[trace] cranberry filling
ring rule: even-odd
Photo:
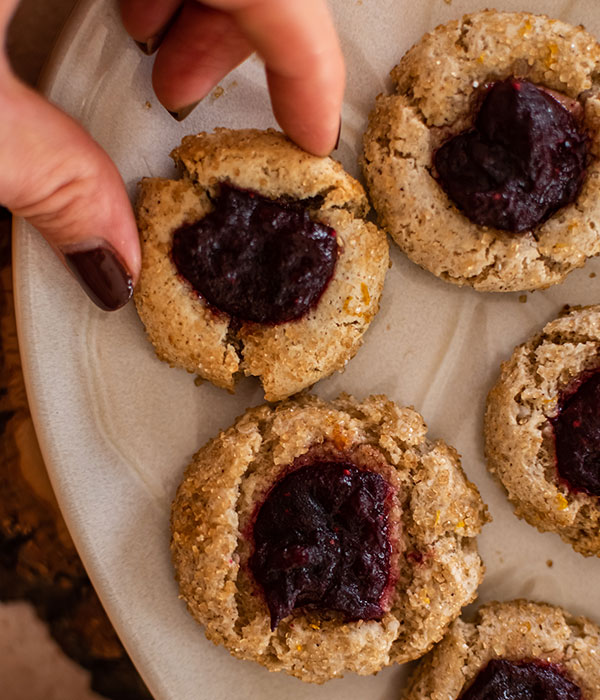
[[[571,111],[556,97],[527,81],[510,78],[493,84],[484,98],[476,118],[474,129],[462,133],[443,144],[434,155],[434,163],[442,186],[450,198],[474,223],[517,233],[532,229],[560,208],[576,199],[584,179],[587,156],[587,141]]]
[[[390,493],[390,486],[379,474],[357,468],[350,463],[316,462],[290,472],[277,482],[258,511],[253,530],[255,549],[249,563],[255,579],[262,588],[270,611],[272,630],[294,609],[304,606],[341,612],[347,621],[377,619],[384,614],[382,603],[390,576],[391,549],[386,501]]]
[[[584,491],[591,495],[600,497],[600,370],[590,374],[584,374],[574,391],[569,389],[560,396],[558,415],[551,420],[554,431],[557,471],[560,476],[573,491]]]
[[[311,220],[308,212],[301,202],[273,201],[251,191],[240,190],[222,183],[213,211],[199,221],[182,227],[174,233],[172,256],[178,271],[202,297],[219,310],[241,321],[276,324],[298,319],[318,302],[332,276],[337,256],[337,241],[335,231],[329,227]]]
[[[513,662],[503,659],[493,659],[488,664],[476,677],[474,681],[464,693],[460,696],[460,700],[581,700],[582,695],[579,687],[565,677],[557,666],[540,662]]]

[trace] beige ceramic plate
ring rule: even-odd
[[[62,508],[84,563],[121,637],[157,700],[294,698],[299,700],[396,699],[406,676],[406,668],[391,667],[372,678],[347,677],[316,688],[230,657],[227,652],[210,644],[179,602],[169,559],[169,506],[183,469],[194,450],[262,396],[257,384],[246,380],[234,397],[207,384],[195,387],[192,376],[156,361],[132,306],[108,316],[91,305],[37,234],[23,222],[17,222],[14,245],[18,319],[29,397],[44,455]],[[432,435],[443,438],[460,449],[468,476],[477,483],[495,519],[479,541],[488,572],[481,599],[523,597],[541,598],[600,620],[600,560],[585,560],[553,535],[541,535],[514,517],[504,494],[487,473],[483,461],[482,418],[485,396],[496,377],[500,361],[564,305],[599,303],[599,261],[593,261],[557,288],[527,295],[525,304],[515,295],[480,294],[439,282],[394,251],[380,313],[366,336],[366,343],[344,373],[322,382],[316,391],[327,398],[346,390],[362,397],[371,392],[384,392],[401,404],[412,404],[424,414]],[[223,81],[223,95],[208,98],[184,124],[177,124],[158,104],[149,86],[152,59],[142,56],[120,27],[115,5],[105,0],[87,0],[80,5],[62,39],[47,74],[46,91],[52,99],[81,121],[116,161],[133,196],[138,178],[172,172],[167,153],[185,133],[217,127],[273,126],[260,63],[252,59]],[[437,24],[489,5],[489,0],[336,0],[332,5],[347,58],[349,78],[339,159],[355,174],[360,137],[375,96],[386,87],[388,71],[412,43]],[[586,26],[600,37],[600,7],[596,0],[501,0],[499,9],[541,11]]]

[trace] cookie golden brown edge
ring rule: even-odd
[[[429,441],[422,417],[411,408],[401,408],[383,396],[371,396],[361,403],[345,394],[330,403],[305,395],[273,407],[266,405],[251,409],[197,452],[187,469],[172,506],[172,556],[181,595],[192,615],[204,626],[207,637],[241,659],[251,659],[274,671],[282,670],[305,681],[320,683],[350,671],[367,676],[394,662],[401,663],[420,657],[440,639],[451,621],[458,616],[462,607],[473,600],[484,571],[477,551],[476,537],[489,516],[475,486],[466,479],[457,452],[441,441]],[[350,460],[382,475],[393,491],[396,537],[392,544],[391,567],[396,577],[389,604],[382,618],[347,622],[336,612],[296,608],[272,630],[268,607],[248,565],[253,549],[252,523],[257,509],[278,479],[300,458],[305,462],[312,459]]]
[[[213,132],[186,137],[171,155],[183,174],[180,179],[146,178],[141,182],[136,213],[142,246],[142,272],[135,293],[136,308],[159,358],[232,391],[239,375],[259,376],[268,401],[276,401],[296,393],[346,365],[361,345],[363,335],[378,310],[385,274],[389,264],[386,235],[364,219],[370,209],[363,189],[336,161],[307,154],[276,131],[217,129]],[[227,314],[214,312],[178,274],[171,257],[172,233],[185,223],[196,222],[212,210],[211,201],[223,181],[243,190],[252,190],[270,199],[287,198],[312,201],[311,218],[336,229],[339,253],[333,275],[318,304],[299,320],[275,325],[244,323],[238,328]]]
[[[504,292],[542,289],[561,282],[568,273],[600,253],[600,82],[600,44],[584,29],[541,15],[488,11],[474,13],[435,28],[410,49],[391,72],[395,94],[378,96],[365,134],[362,164],[368,190],[381,225],[411,260],[443,280],[460,286],[469,285],[480,291]],[[514,75],[568,96],[582,105],[591,154],[585,181],[575,202],[564,207],[534,229],[518,235],[473,223],[452,203],[432,173],[433,154],[444,141],[471,126],[479,87]]]

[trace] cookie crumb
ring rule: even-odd
[[[214,101],[222,97],[225,92],[224,88],[220,85],[218,85],[213,91],[211,94],[211,100]]]
[[[595,272],[591,272],[589,275],[589,278],[594,278],[596,277],[596,273]]]
[[[549,559],[546,562],[546,564],[548,568],[552,568],[553,566],[553,560]]]
[[[527,301],[527,296],[524,294],[523,294],[519,296],[518,299],[520,303],[526,303]]]
[[[144,107],[149,110],[150,108],[151,110],[152,105],[150,101],[146,101],[144,104]]]

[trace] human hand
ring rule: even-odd
[[[153,71],[153,86],[158,99],[177,118],[184,118],[221,79],[255,50],[264,61],[274,114],[281,127],[291,139],[306,150],[317,155],[326,155],[334,148],[339,136],[341,108],[345,83],[345,66],[338,39],[325,0],[152,0],[119,0],[125,28],[148,54],[158,49]]]
[[[140,268],[140,252],[138,234],[130,202],[118,170],[98,144],[73,120],[22,83],[13,75],[6,55],[0,51],[0,203],[17,215],[25,218],[42,233],[53,249],[72,271],[90,297],[104,310],[117,309],[129,300]],[[19,0],[3,0],[0,4],[0,37],[4,39],[9,21]]]
[[[20,82],[12,73],[5,54],[0,59],[0,203],[35,226],[76,277],[92,300],[105,311],[119,308],[130,299],[140,268],[140,250],[137,230],[131,206],[120,173],[100,146],[73,120]],[[265,60],[275,115],[288,135],[307,150],[323,155],[331,150],[337,137],[344,79],[343,61],[333,26],[323,0],[210,0],[211,7],[187,0],[165,36],[155,64],[154,85],[160,100],[168,107],[180,111],[182,105],[202,98],[221,78],[256,47]],[[135,38],[146,40],[167,22],[182,3],[174,0],[121,0],[124,21]],[[18,0],[0,2],[0,31],[3,36]]]

